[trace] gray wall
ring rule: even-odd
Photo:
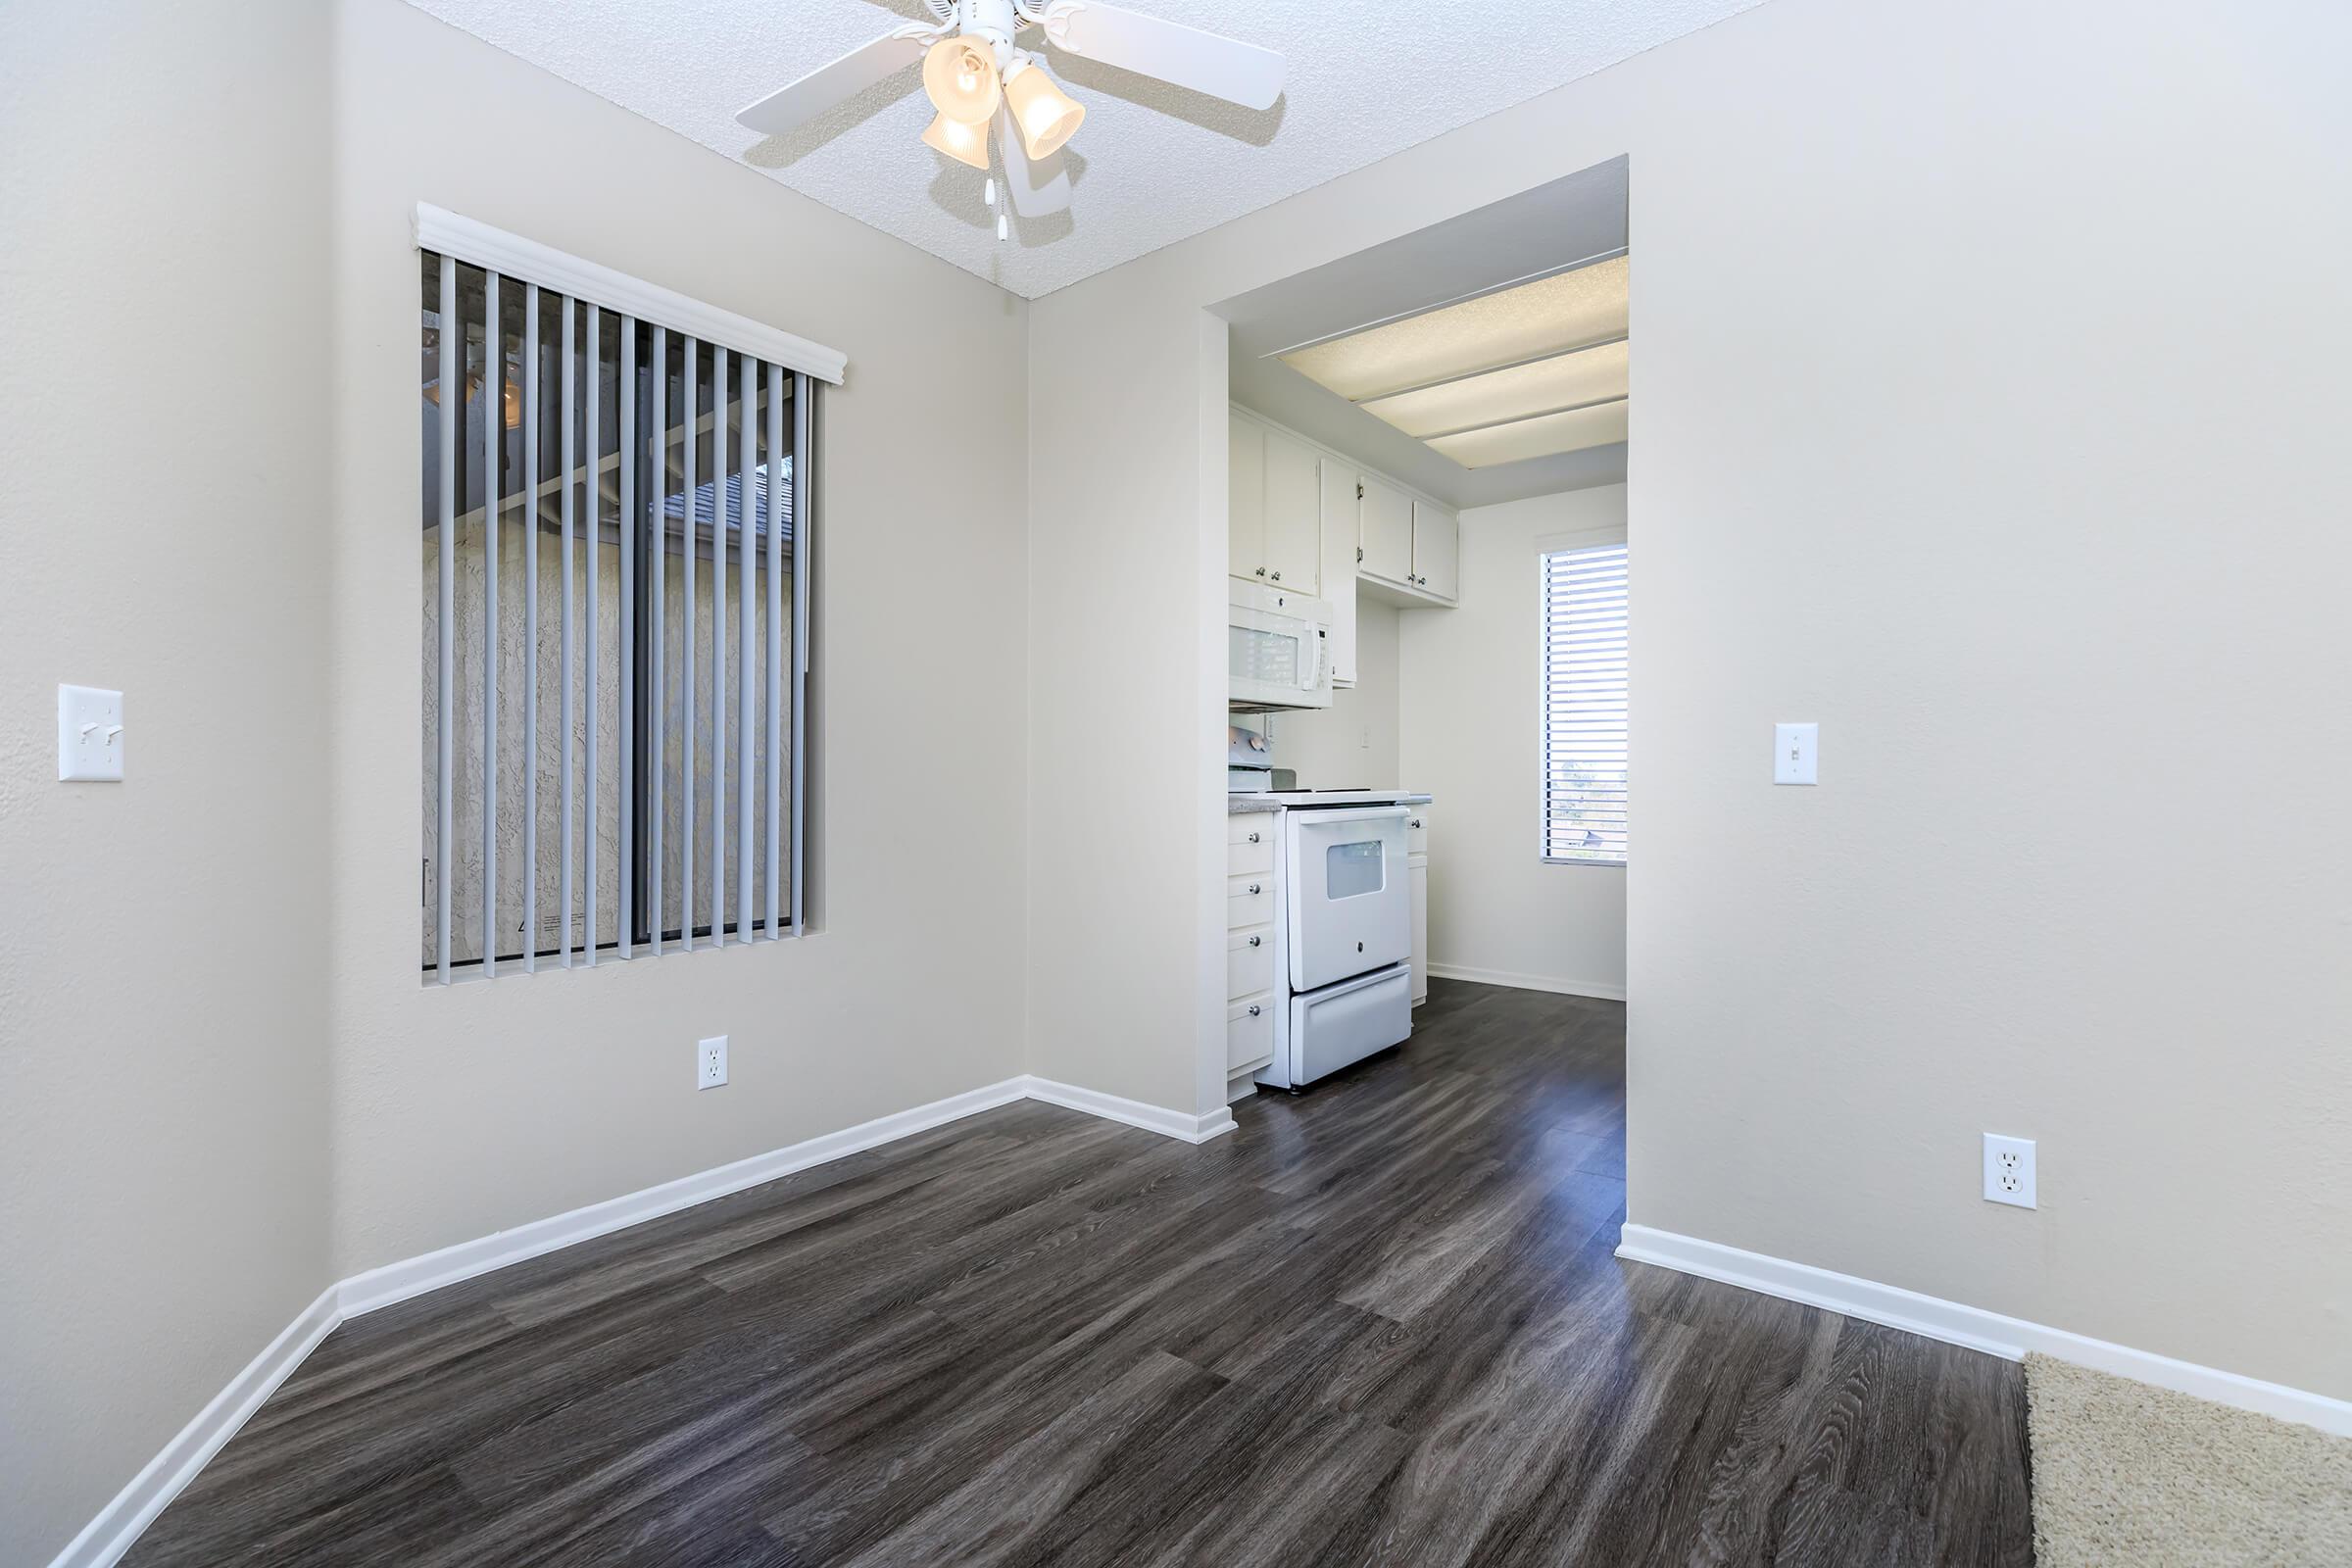
[[[328,469],[326,15],[301,2],[0,7],[0,451],[8,554],[0,591],[0,1562],[45,1562],[328,1283],[324,887],[318,869],[326,845],[325,527]],[[127,778],[115,786],[55,780],[55,686],[63,681],[123,689]]]
[[[1131,708],[1054,762],[1058,801],[1125,790],[1166,834],[1123,851],[1115,872],[1141,901],[1181,901],[1220,824],[1189,780],[1221,756],[1222,718],[1184,702],[1183,660],[1218,612],[1188,572],[1222,556],[1222,414],[1162,383],[1198,360],[1201,307],[1616,155],[1631,155],[1636,353],[1629,512],[1642,577],[1634,640],[1642,851],[1628,873],[1632,1218],[2340,1397],[2352,1387],[2352,1137],[2345,892],[2352,820],[2335,800],[2352,761],[2352,628],[2340,607],[2351,574],[2350,295],[2352,99],[2340,90],[2352,15],[2332,6],[1779,0],[1032,305],[1032,378],[1061,422],[1032,452],[1034,589],[1116,584],[1116,613],[1079,614],[1033,639],[1030,720],[1040,740],[1074,733],[1110,686],[1056,667],[1112,643],[1132,656]],[[1034,838],[1032,908],[1033,996],[1066,973],[1088,1005],[1033,1012],[1036,1051],[1111,1084],[1183,1086],[1216,1051],[1214,908],[1107,918]],[[1987,1206],[1978,1194],[1984,1129],[2040,1140],[2040,1210]],[[1767,766],[1773,721],[1822,722],[1822,786],[1775,790]],[[1157,976],[1190,951],[1200,966],[1189,991]]]
[[[330,522],[334,613],[331,992],[336,1272],[354,1272],[682,1176],[1021,1072],[1022,928],[1024,757],[1002,695],[1019,684],[1026,614],[1022,470],[1026,308],[990,286],[392,0],[343,0],[335,61],[334,337],[342,389]],[[821,931],[808,939],[439,988],[417,983],[418,556],[415,527],[416,260],[409,229],[416,202],[430,202],[839,348],[851,357],[848,384],[820,398],[811,753],[823,778],[810,839],[821,859]],[[694,1041],[729,1034],[731,1084],[709,1094],[692,1088]],[[975,404],[959,395],[971,374],[1004,392]],[[498,149],[546,148],[523,172]]]
[[[1431,962],[1475,979],[1622,997],[1625,983],[1627,871],[1617,866],[1548,863],[1542,860],[1540,545],[1546,536],[1626,526],[1627,487],[1610,485],[1467,510],[1459,517],[1459,609],[1405,612],[1399,653],[1402,772],[1414,789],[1431,791],[1428,911]],[[1642,589],[1637,564],[1634,590],[1638,616]]]

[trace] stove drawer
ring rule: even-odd
[[[1261,996],[1253,999],[1234,1002],[1228,1007],[1228,1073],[1262,1064],[1271,1059],[1273,1052],[1273,1005],[1270,996]]]
[[[1274,911],[1273,873],[1269,871],[1229,878],[1228,888],[1228,930],[1270,922]]]

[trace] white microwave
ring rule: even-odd
[[[1328,643],[1334,613],[1329,602],[1242,579],[1230,579],[1228,628],[1229,709],[1249,712],[1326,708],[1332,703],[1331,666]]]

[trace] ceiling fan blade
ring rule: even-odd
[[[746,127],[763,135],[778,137],[923,58],[927,39],[920,33],[902,31],[880,37],[827,64],[741,111],[736,118]]]
[[[1047,9],[1046,30],[1053,45],[1074,54],[1258,110],[1269,109],[1281,94],[1286,61],[1278,52],[1178,24],[1130,12],[1093,0],[1060,0]]]
[[[1059,149],[1042,160],[1030,161],[1007,107],[999,107],[998,135],[1004,151],[1006,188],[1012,210],[1023,218],[1043,217],[1067,210],[1071,201],[1071,183]]]

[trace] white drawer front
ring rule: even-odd
[[[1270,990],[1273,983],[1274,929],[1269,926],[1253,930],[1233,932],[1229,937],[1228,967],[1228,1001]]]
[[[1270,998],[1231,1004],[1228,1020],[1228,1072],[1269,1061],[1273,1051],[1273,1012]]]
[[[1268,871],[1229,879],[1228,902],[1228,930],[1266,923],[1272,919],[1274,905],[1272,872]]]
[[[1257,842],[1242,841],[1228,843],[1228,875],[1240,875],[1261,872],[1270,872],[1273,866],[1274,845],[1270,834],[1262,834]]]
[[[1408,807],[1407,833],[1406,843],[1408,855],[1426,855],[1428,850],[1429,807],[1425,806]]]
[[[1253,842],[1270,845],[1274,839],[1275,814],[1269,811],[1228,815],[1228,843]]]

